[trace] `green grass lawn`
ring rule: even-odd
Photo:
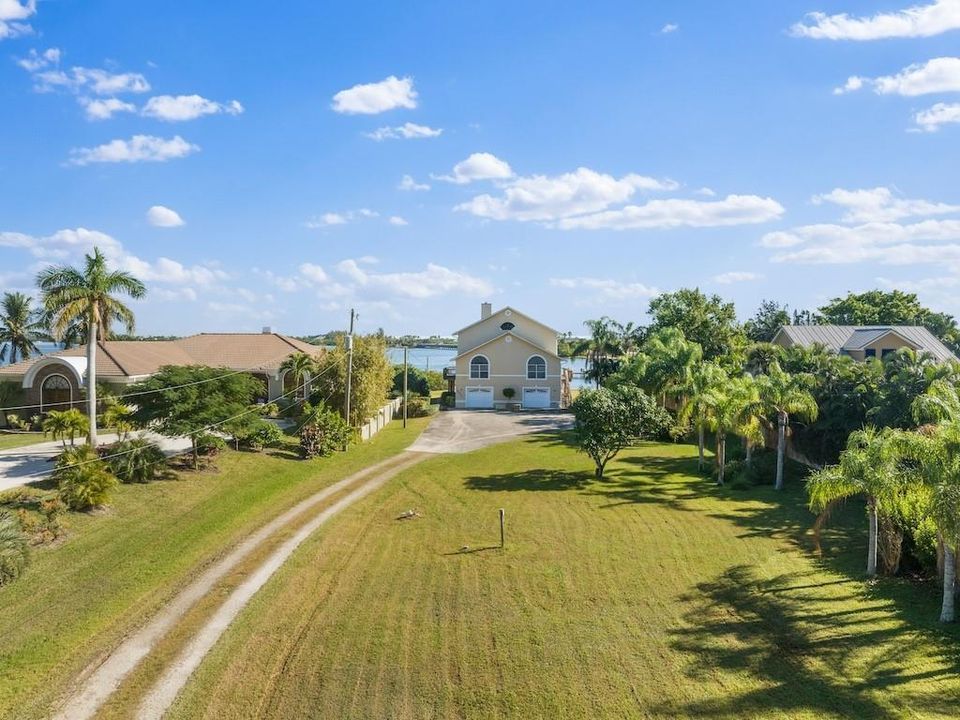
[[[52,439],[44,436],[42,433],[0,433],[0,450],[10,449],[39,443]]]
[[[651,444],[625,453],[612,464],[606,482],[593,481],[589,461],[555,438],[540,436],[460,456],[438,456],[404,473],[383,489],[344,512],[308,540],[250,604],[200,668],[171,712],[173,718],[811,718],[956,718],[960,704],[960,632],[937,625],[938,589],[902,580],[862,581],[866,529],[862,508],[850,503],[824,535],[824,559],[813,557],[800,480],[788,475],[789,489],[779,494],[767,486],[735,492],[696,476],[695,447]],[[497,508],[506,508],[507,545],[499,550]],[[423,513],[417,520],[396,520],[408,508]]]
[[[18,580],[0,590],[0,717],[22,719],[45,716],[50,702],[61,693],[76,674],[141,623],[207,565],[255,529],[319,489],[366,466],[402,451],[419,434],[426,422],[417,420],[405,432],[394,422],[371,441],[329,458],[306,462],[293,459],[290,450],[262,453],[228,452],[218,459],[216,470],[181,474],[175,479],[118,487],[108,510],[89,514],[69,514],[67,535],[53,545],[34,549],[28,571]]]

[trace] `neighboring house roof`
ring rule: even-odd
[[[126,378],[150,375],[166,365],[202,365],[240,370],[276,371],[286,357],[296,352],[305,352],[312,355],[323,353],[322,348],[276,333],[204,333],[176,340],[162,341],[98,341],[97,376],[107,378]],[[0,377],[22,377],[39,358],[34,358],[0,368]],[[69,358],[85,358],[87,346],[83,345],[42,356],[47,359],[58,357]]]
[[[514,338],[530,346],[538,353],[546,355],[555,358],[560,358],[557,354],[549,350],[544,348],[535,342],[513,331],[506,331],[468,350],[459,353],[453,360],[459,359],[468,355],[476,354],[480,349],[497,341],[507,336]]]
[[[921,352],[930,352],[938,361],[955,360],[956,356],[937,338],[926,327],[897,325],[885,326],[813,325],[784,325],[772,339],[775,343],[782,335],[795,344],[806,346],[821,344],[838,353],[859,350],[889,334],[895,334]]]
[[[514,314],[521,316],[530,321],[544,328],[557,335],[559,335],[558,331],[551,327],[546,325],[527,314],[511,306],[504,306],[504,307],[491,313],[490,317],[483,318],[464,327],[454,333],[454,335],[458,335],[464,331],[488,321],[507,310],[509,310]]]

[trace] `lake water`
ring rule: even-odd
[[[55,351],[59,348],[58,344],[50,342],[40,342],[36,344],[42,355]],[[0,361],[0,366],[11,364],[9,357],[5,356],[6,360]],[[6,347],[7,343],[0,343],[0,350]],[[22,358],[18,357],[18,361]]]
[[[455,348],[410,348],[408,352],[408,361],[411,366],[423,370],[429,370],[442,371],[444,367],[451,366],[457,353]],[[561,367],[573,369],[574,375],[572,388],[586,388],[587,384],[583,379],[583,373],[586,367],[586,360],[582,358],[561,358]],[[388,351],[388,357],[393,364],[403,364],[403,347],[390,347]]]

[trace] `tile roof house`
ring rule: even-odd
[[[559,408],[564,397],[561,364],[558,354],[558,334],[556,330],[509,306],[494,312],[490,303],[483,303],[479,320],[457,331],[458,353],[454,360],[456,366],[455,379],[456,406],[460,408],[489,409],[517,404],[526,409]],[[503,392],[509,388],[515,392],[511,398]]]
[[[292,381],[280,367],[283,361],[292,354],[302,352],[317,356],[323,352],[323,348],[265,329],[262,333],[206,333],[168,341],[127,341],[115,340],[99,341],[97,345],[97,381],[104,384],[123,386],[145,379],[167,365],[199,365],[249,372],[264,382],[264,400],[272,400],[284,394],[285,379],[288,386]],[[85,344],[0,368],[0,382],[15,382],[24,390],[25,398],[21,404],[35,406],[34,412],[44,412],[48,409],[63,409],[81,401],[87,366]]]
[[[953,352],[925,327],[896,325],[878,326],[816,325],[784,325],[775,335],[772,342],[786,348],[794,346],[810,347],[819,344],[838,354],[844,354],[861,361],[872,357],[881,358],[903,347],[908,347],[918,352],[928,352],[939,362],[957,359]]]

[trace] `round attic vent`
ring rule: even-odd
[[[512,315],[512,311],[508,309],[506,311],[505,309],[504,315],[508,317]]]
[[[505,337],[505,343],[511,343],[512,341],[512,337],[510,336]]]

